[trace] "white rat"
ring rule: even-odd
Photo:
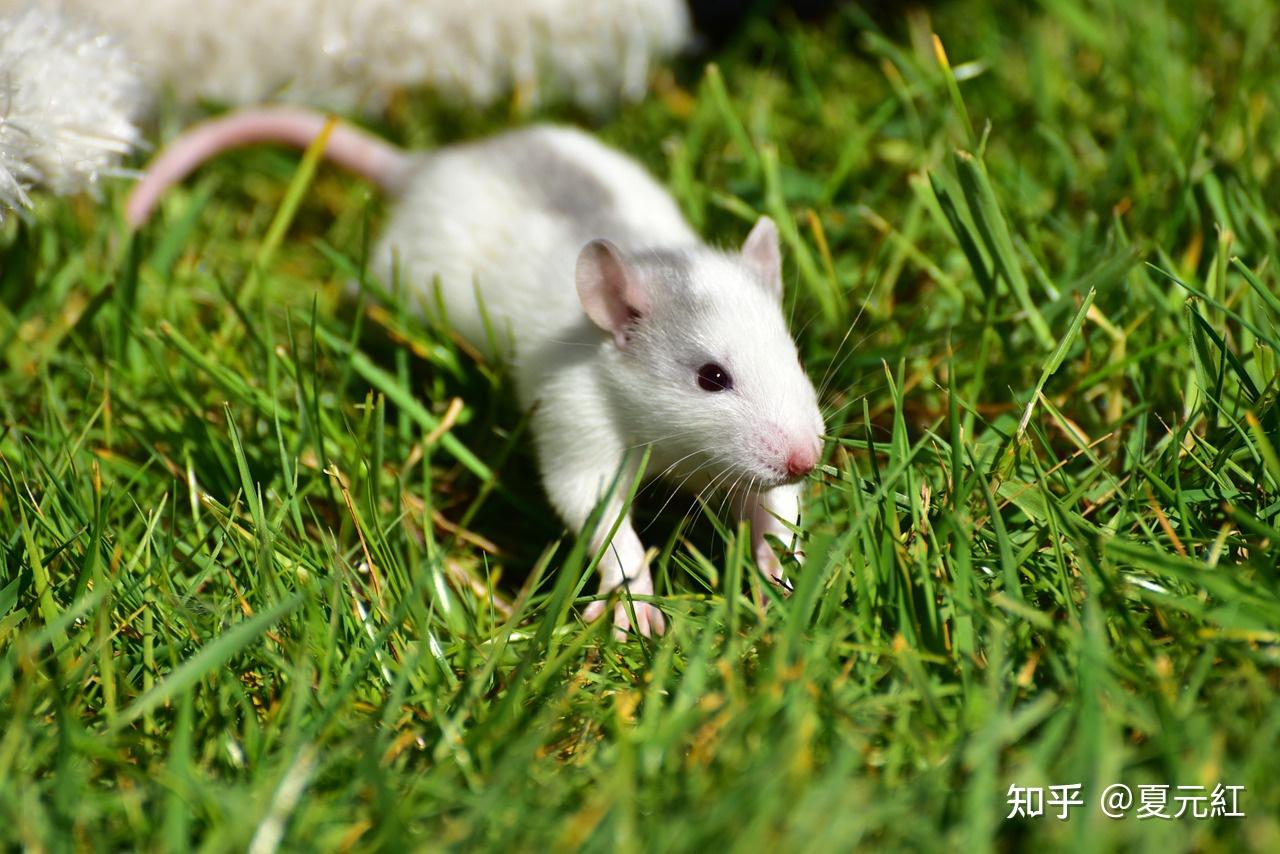
[[[638,597],[654,594],[647,555],[623,504],[645,446],[652,450],[648,470],[692,489],[724,492],[751,527],[757,565],[772,583],[785,585],[781,566],[764,535],[793,542],[787,524],[799,524],[800,480],[814,469],[821,451],[822,417],[781,311],[780,249],[774,222],[762,216],[738,253],[711,249],[697,238],[666,191],[638,163],[577,130],[540,125],[430,152],[408,153],[348,125],[337,124],[327,144],[326,157],[368,178],[399,199],[374,255],[374,271],[386,283],[397,273],[407,285],[425,292],[438,275],[449,323],[473,346],[512,365],[521,406],[534,407],[532,425],[543,484],[555,509],[573,532],[582,533],[594,508],[604,501],[604,512],[590,539],[593,553],[600,551],[600,598],[583,615],[591,621],[607,610],[604,596],[623,586]],[[187,131],[154,160],[128,200],[128,222],[139,227],[166,188],[219,151],[261,140],[305,146],[320,134],[327,117],[297,109],[262,108],[215,119]],[[665,630],[664,616],[651,602],[633,601],[636,629],[644,635]],[[619,632],[631,628],[630,606],[620,600],[613,610]],[[621,514],[616,536],[607,537]]]

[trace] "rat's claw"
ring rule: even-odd
[[[598,600],[589,604],[583,613],[583,617],[586,622],[593,622],[601,616],[604,612],[607,604],[605,600]]]
[[[648,637],[664,634],[666,629],[665,618],[660,609],[650,603],[634,601],[618,601],[614,607],[614,636],[619,640],[625,640],[632,628],[631,613],[635,613],[636,630],[641,636]],[[608,602],[602,599],[591,603],[583,610],[583,619],[588,622],[594,622],[605,613]]]
[[[665,616],[659,608],[652,608],[651,621],[655,635],[664,635],[666,630]]]
[[[629,603],[623,601],[616,604],[614,613],[615,625],[615,637],[625,640],[626,634],[631,627],[631,609],[634,609],[636,629],[642,637],[651,637],[655,635],[662,635],[665,631],[665,619],[661,611],[654,605],[647,603],[633,601]]]
[[[756,549],[756,558],[759,569],[764,578],[781,590],[784,596],[790,595],[794,587],[784,573],[784,567],[772,548],[767,543],[763,543]]]

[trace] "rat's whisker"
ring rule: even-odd
[[[669,465],[660,473],[647,483],[642,486],[640,492],[642,493],[648,489],[653,488],[674,469],[683,462],[691,457],[699,454],[708,453],[705,449],[698,449],[678,459]],[[709,465],[709,461],[696,468],[689,474],[675,487],[670,491],[674,492],[679,490],[687,480],[707,465]]]
[[[648,446],[657,445],[675,438],[700,432],[697,428],[689,428],[658,437],[659,438],[645,440],[629,445],[624,446],[623,450],[628,451],[636,450]]]
[[[821,384],[818,394],[820,400],[829,389],[829,385],[839,374],[839,370],[844,367],[845,363],[857,353],[862,345],[870,338],[872,333],[868,332],[863,335],[844,355],[837,364],[834,356]]]
[[[745,474],[739,474],[728,488],[723,490],[722,498],[717,510],[717,515],[723,516],[729,504],[735,497],[735,491]]]
[[[830,423],[837,420],[836,416],[844,414],[853,406],[869,398],[873,392],[886,388],[888,384],[880,383],[876,387],[852,397],[839,406],[829,409],[822,410],[823,417],[825,423]]]
[[[869,287],[857,313],[851,323],[835,353],[832,357],[833,364],[852,332],[857,326],[868,305],[874,288]],[[834,376],[833,368],[830,364],[823,380],[819,385],[819,399],[825,392],[828,384]],[[850,350],[850,355],[858,350],[861,345],[870,337],[871,333],[869,330]],[[839,363],[841,367],[848,356]]]
[[[666,500],[658,510],[656,515],[660,515],[666,508],[677,493],[681,491],[686,483],[692,478],[711,465],[714,461],[714,457],[710,457],[707,461],[697,467],[684,477],[671,491]],[[705,453],[711,454],[710,449],[704,449]]]

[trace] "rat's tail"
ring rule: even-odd
[[[130,193],[126,207],[126,219],[131,230],[143,224],[164,192],[208,159],[225,150],[259,142],[274,142],[304,148],[322,132],[330,117],[298,108],[266,107],[246,110],[210,120],[192,127],[167,146],[148,166],[145,175]],[[396,191],[411,169],[411,157],[387,142],[345,123],[338,123],[332,130],[324,154],[326,158],[372,181],[385,191]]]

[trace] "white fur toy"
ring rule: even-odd
[[[153,94],[166,89],[187,104],[204,98],[237,105],[279,99],[337,109],[378,110],[392,91],[421,85],[470,104],[488,104],[516,89],[527,105],[548,94],[565,95],[590,110],[643,95],[651,65],[687,47],[693,36],[685,0],[333,0],[58,0],[67,11],[96,22],[122,40],[136,59]],[[29,0],[0,0],[1,12]]]
[[[0,219],[5,209],[30,205],[27,190],[38,184],[57,194],[71,194],[93,189],[102,176],[112,174],[120,156],[130,151],[141,139],[132,119],[141,103],[139,83],[123,50],[108,38],[57,13],[34,6],[0,19]]]
[[[572,531],[581,532],[602,500],[606,509],[590,543],[601,555],[601,594],[624,586],[639,597],[654,593],[645,551],[620,494],[635,475],[642,449],[651,448],[650,472],[696,490],[723,490],[752,527],[754,552],[762,572],[775,584],[785,584],[780,563],[764,536],[793,540],[788,526],[799,522],[800,480],[816,466],[821,450],[822,419],[781,310],[780,250],[774,223],[759,219],[738,253],[715,250],[698,241],[668,194],[637,163],[577,130],[538,126],[432,152],[407,153],[347,125],[337,125],[327,145],[328,157],[364,175],[398,198],[375,255],[376,272],[389,282],[394,267],[408,287],[426,290],[438,274],[450,323],[473,345],[512,364],[521,405],[535,406],[532,425],[543,483],[554,506]],[[157,157],[129,200],[128,219],[140,226],[165,188],[220,150],[261,140],[306,145],[327,121],[318,114],[278,107],[235,114],[193,128]],[[635,628],[643,635],[664,630],[664,615],[650,602],[635,601]],[[631,626],[630,605],[619,601],[614,610],[615,625],[623,632]],[[593,620],[607,608],[600,599],[584,615]],[[486,312],[498,342],[494,353],[483,316]],[[624,518],[612,542],[606,539],[619,515]]]

